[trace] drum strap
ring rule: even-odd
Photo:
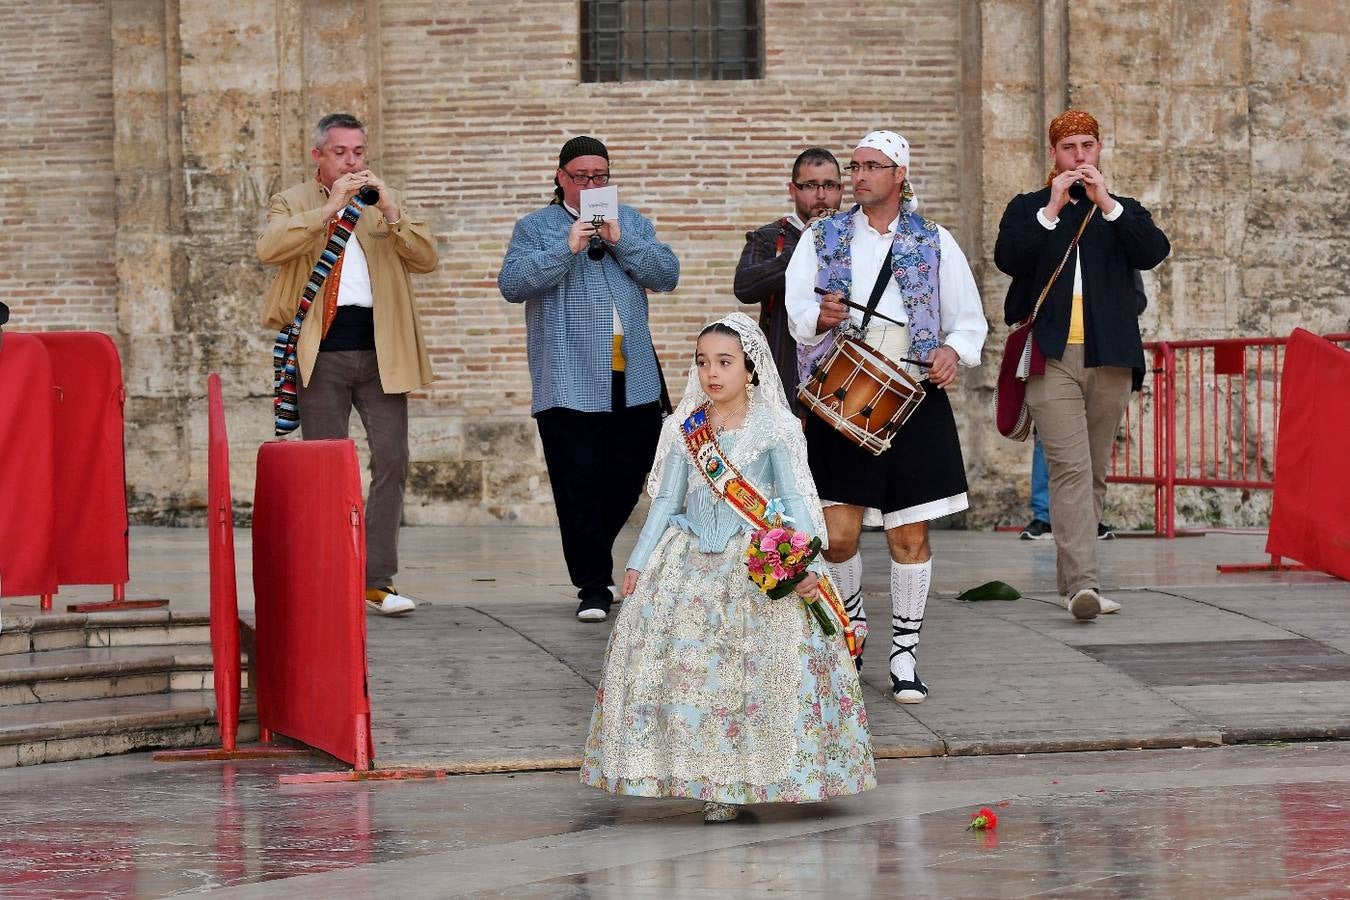
[[[865,309],[861,326],[862,332],[866,333],[867,326],[879,303],[880,298],[884,292],[887,284],[891,277],[890,254],[889,248],[887,254],[880,268]]]

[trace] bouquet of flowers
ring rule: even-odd
[[[746,553],[746,562],[749,579],[765,594],[772,599],[780,599],[788,595],[806,577],[808,565],[818,556],[821,545],[820,539],[782,525],[783,517],[777,516],[777,524],[753,532]],[[819,624],[826,635],[831,636],[837,633],[837,627],[817,599],[803,598],[803,602]]]

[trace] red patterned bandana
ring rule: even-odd
[[[1063,138],[1083,134],[1091,135],[1100,142],[1099,123],[1089,112],[1070,108],[1050,122],[1048,133],[1052,150]],[[1053,168],[1047,177],[1046,186],[1060,173],[1058,168]]]

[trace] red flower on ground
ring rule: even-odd
[[[998,818],[991,808],[985,807],[981,807],[977,812],[972,814],[971,822],[967,829],[982,830],[993,829],[997,826]]]

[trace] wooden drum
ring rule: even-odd
[[[924,398],[924,390],[921,384],[869,345],[856,339],[844,338],[813,368],[809,377],[799,388],[798,397],[803,404],[841,434],[872,454],[879,455],[890,447],[892,438]]]

